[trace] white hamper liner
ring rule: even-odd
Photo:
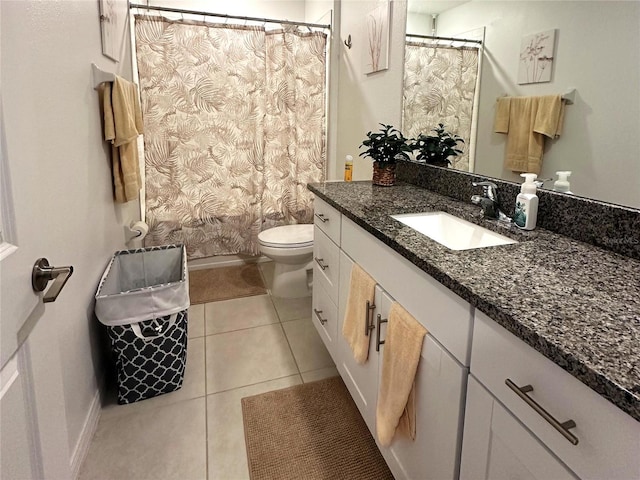
[[[95,313],[100,322],[105,324],[110,340],[117,377],[117,400],[119,404],[128,404],[177,390],[182,386],[186,361],[187,333],[187,322],[189,299],[186,249],[182,244],[115,252],[100,281],[96,297]]]
[[[101,279],[95,298],[95,312],[99,321],[105,325],[112,326],[133,324],[146,320],[172,315],[190,307],[186,249],[183,245],[170,245],[139,249],[118,251],[114,254]]]

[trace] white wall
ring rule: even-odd
[[[150,5],[223,14],[245,16],[268,18],[273,19],[299,21],[305,21],[305,0],[150,0]],[[146,0],[134,1],[130,3],[146,4]]]
[[[407,21],[406,32],[408,33],[424,35],[432,35],[432,15],[412,12],[407,12]]]
[[[353,46],[349,50],[344,44],[340,44],[340,75],[338,95],[338,119],[336,171],[339,179],[343,178],[345,156],[349,154],[354,157],[353,180],[370,180],[372,176],[372,163],[370,159],[359,157],[359,146],[366,137],[366,132],[379,129],[379,123],[390,124],[400,129],[401,121],[402,87],[406,17],[406,1],[391,1],[389,66],[388,70],[367,75],[363,74],[362,57],[366,39],[365,15],[378,5],[376,1],[341,0],[341,23],[340,30],[341,40],[345,40],[351,34]]]
[[[495,99],[502,95],[538,95],[562,93],[570,88],[577,88],[576,103],[567,107],[563,135],[555,141],[547,140],[541,178],[555,177],[556,170],[570,170],[574,172],[570,179],[573,193],[625,205],[640,207],[640,43],[640,2],[634,1],[555,1],[551,2],[517,1],[474,1],[440,14],[438,18],[438,35],[451,36],[482,26],[486,27],[485,50],[480,95],[476,173],[520,181],[520,177],[502,168],[506,135],[492,133]],[[517,85],[518,57],[522,35],[540,32],[557,28],[554,72],[551,83]]]

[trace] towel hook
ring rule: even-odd
[[[353,48],[352,47],[352,38],[350,34],[349,33],[347,40],[344,41],[345,46],[349,49]]]

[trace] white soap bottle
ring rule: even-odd
[[[568,178],[572,172],[570,171],[559,171],[555,173],[558,175],[558,180],[555,181],[553,189],[555,191],[570,194],[574,193],[570,191],[570,184]]]
[[[525,230],[532,230],[535,228],[537,219],[538,199],[536,192],[536,186],[535,181],[538,175],[531,173],[522,173],[521,176],[525,178],[525,182],[521,185],[521,191],[516,198],[516,204],[514,218],[514,223],[519,227]]]

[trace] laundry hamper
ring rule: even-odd
[[[115,362],[117,379],[117,399],[119,404],[127,404],[176,390],[182,386],[186,361],[187,325],[187,310],[190,305],[186,256],[186,249],[182,244],[119,251],[114,254],[101,279],[95,298],[95,312],[99,321],[106,325]]]

